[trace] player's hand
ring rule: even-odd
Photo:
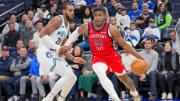
[[[146,76],[145,74],[142,74],[139,79],[141,81],[147,81],[145,80]]]
[[[78,57],[74,57],[72,61],[76,63],[85,64],[86,62],[87,61],[82,58]]]
[[[65,53],[67,52],[67,47],[65,46],[61,46],[59,51],[58,55],[61,56]]]

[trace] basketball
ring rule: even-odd
[[[148,64],[147,63],[145,60],[137,59],[138,60],[134,60],[131,65],[131,71],[135,74],[140,76],[141,75],[145,72],[146,72]]]

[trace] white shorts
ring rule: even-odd
[[[56,53],[44,48],[45,49],[41,48],[38,48],[37,51],[37,58],[40,64],[40,65],[39,69],[40,67],[39,73],[40,71],[40,75],[46,73],[51,72],[55,72],[57,74],[62,75],[66,73],[67,72],[72,71],[72,69],[71,69],[69,64],[65,61],[64,57],[58,57]]]

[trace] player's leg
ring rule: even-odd
[[[120,81],[129,89],[130,89],[130,94],[134,97],[138,96],[138,93],[134,85],[134,84],[133,80],[129,77],[128,78],[127,72],[126,74],[125,72],[121,74],[117,73],[116,74]]]
[[[62,90],[60,97],[61,96],[64,100],[71,89],[75,82],[77,78],[76,77],[72,71],[72,68],[71,70],[70,66],[67,65],[66,62],[59,60],[56,61],[56,66],[52,71],[61,76],[61,78],[56,82],[54,86],[51,90],[47,97],[45,98],[49,98],[53,99],[54,97],[55,96],[56,96],[59,91]]]
[[[100,81],[100,82],[102,86],[109,95],[116,101],[120,101],[120,99],[119,99],[117,94],[116,93],[112,83],[109,79],[106,74],[106,72],[108,68],[106,64],[98,62],[99,63],[96,63],[92,65],[93,69],[97,76]]]

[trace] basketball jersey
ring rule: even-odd
[[[104,27],[100,30],[99,31],[95,30],[94,26],[93,25],[93,21],[92,21],[88,23],[88,32],[89,42],[91,46],[93,55],[96,56],[100,57],[109,56],[117,56],[118,54],[114,49],[113,45],[113,41],[108,29],[109,29],[109,23],[107,22],[105,22]]]
[[[61,48],[60,47],[60,46],[65,38],[67,37],[69,28],[69,22],[67,26],[66,27],[63,15],[58,15],[62,18],[62,22],[60,26],[53,32],[49,35],[49,36],[55,44],[56,46],[57,44],[57,47]]]

